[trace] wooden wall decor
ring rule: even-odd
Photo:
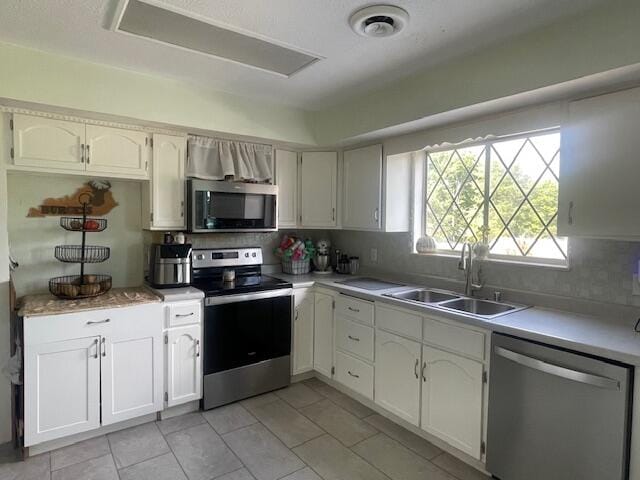
[[[82,215],[82,206],[79,197],[87,192],[91,197],[88,207],[87,214],[94,216],[101,216],[105,215],[118,205],[113,196],[111,189],[111,182],[104,180],[93,180],[86,183],[81,187],[76,190],[73,194],[57,198],[47,198],[43,200],[41,205],[29,209],[26,217],[37,217],[72,215]]]

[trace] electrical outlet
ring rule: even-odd
[[[370,261],[373,263],[377,263],[378,259],[378,255],[377,248],[371,248],[370,251]]]

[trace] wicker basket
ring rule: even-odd
[[[286,259],[282,258],[282,267],[283,273],[291,274],[295,275],[306,274],[310,272],[310,259],[304,260],[298,260]]]

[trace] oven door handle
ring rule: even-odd
[[[293,288],[285,288],[283,289],[269,290],[244,294],[226,295],[210,297],[205,297],[205,306],[211,306],[242,302],[256,300],[289,296],[293,295]]]

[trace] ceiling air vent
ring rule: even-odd
[[[208,20],[198,18],[174,10],[167,6],[160,7],[156,4],[138,0],[122,0],[115,16],[113,30],[215,57],[269,72],[288,77],[311,65],[323,57],[276,44],[271,40],[263,39],[253,34],[232,30],[227,26],[215,25]]]
[[[349,22],[352,29],[359,35],[378,38],[391,36],[397,34],[405,27],[409,20],[409,16],[407,12],[401,8],[389,5],[375,5],[358,10],[350,17]]]

